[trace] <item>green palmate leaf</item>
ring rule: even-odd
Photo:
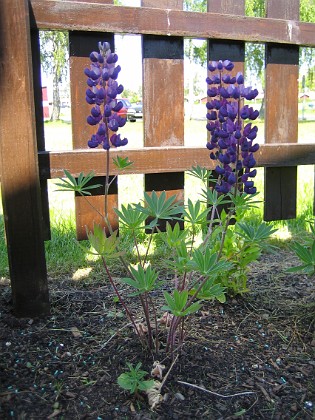
[[[123,204],[121,207],[121,210],[115,209],[114,210],[116,214],[117,214],[119,218],[121,223],[128,229],[133,231],[138,230],[144,227],[143,223],[144,224],[146,217],[147,217],[145,213],[135,205],[128,204],[126,208]]]
[[[163,219],[179,219],[178,214],[181,214],[183,210],[182,206],[176,202],[176,195],[172,196],[167,199],[166,196],[166,192],[164,191],[159,195],[153,190],[150,196],[146,191],[144,194],[144,207],[139,204],[136,205],[137,209],[145,213],[148,217],[152,217],[154,220]]]
[[[196,297],[201,300],[212,300],[216,299],[222,303],[226,302],[225,289],[227,289],[220,284],[215,284],[213,279],[209,279],[203,284]],[[190,295],[194,295],[198,289],[198,284],[196,284],[189,292]]]
[[[258,245],[262,245],[262,241],[263,241],[269,238],[276,230],[272,226],[265,223],[260,224],[257,228],[253,226],[248,223],[243,222],[239,222],[237,225],[238,229],[241,229],[236,232],[236,233],[243,238],[246,242],[260,244]]]
[[[237,214],[240,213],[245,214],[243,213],[253,208],[257,208],[257,204],[261,202],[260,200],[254,200],[258,193],[253,194],[241,193],[237,193],[236,195],[229,193],[229,196]]]
[[[315,220],[309,220],[307,221],[310,227],[312,233],[315,237]]]
[[[188,272],[191,271],[190,266],[189,268],[188,262],[190,261],[190,257],[188,251],[186,243],[183,241],[182,243],[178,244],[176,244],[175,253],[174,257],[170,260],[167,261],[166,264],[168,266],[178,274],[183,274]]]
[[[251,247],[243,248],[245,249],[241,250],[241,256],[240,254],[238,261],[237,259],[238,265],[242,268],[246,268],[251,262],[255,261],[260,257],[261,253],[260,247],[256,245],[251,245]]]
[[[298,243],[294,243],[291,247],[291,249],[295,252],[299,259],[308,264],[314,263],[313,262],[313,254],[310,249]],[[314,245],[314,244],[313,242],[312,249],[313,251]]]
[[[143,370],[140,370],[141,362],[139,362],[134,369],[133,364],[127,363],[129,371],[120,375],[117,379],[119,386],[124,389],[130,391],[130,393],[136,393],[139,391],[145,391],[151,388],[154,384],[154,380],[145,380],[144,377],[149,373]]]
[[[126,169],[128,167],[132,165],[133,165],[133,162],[131,160],[130,162],[128,157],[124,158],[121,158],[121,157],[117,155],[116,158],[113,158],[113,162],[116,167],[120,170]]]
[[[76,192],[82,195],[91,195],[89,190],[101,187],[102,184],[87,185],[91,180],[94,176],[94,172],[89,172],[86,176],[81,172],[77,179],[73,177],[69,171],[65,170],[64,171],[67,179],[59,178],[60,182],[55,184],[62,188],[56,191],[71,191]]]
[[[305,264],[306,265],[302,265],[291,267],[285,270],[287,273],[291,273],[304,272],[305,274],[312,275],[315,273],[315,267],[311,265]]]
[[[206,209],[202,210],[201,207],[201,203],[199,200],[194,204],[189,198],[188,201],[187,205],[184,209],[183,212],[184,220],[188,222],[193,226],[205,223],[206,219],[207,221],[207,216],[210,210],[209,206]]]
[[[211,171],[210,171],[207,169],[198,165],[195,168],[193,165],[192,169],[187,171],[188,174],[195,177],[199,179],[206,184],[208,181],[209,176],[211,175]]]
[[[180,246],[184,243],[184,245],[188,234],[189,233],[185,230],[181,230],[178,222],[177,221],[173,227],[172,227],[170,223],[166,222],[166,234],[162,236],[162,238],[166,244],[172,248],[176,248]]]
[[[206,190],[202,188],[202,193],[201,195],[207,205],[212,206],[218,207],[220,205],[231,203],[231,199],[227,196],[223,195],[219,195],[217,191],[215,189],[211,188],[207,188]]]
[[[149,292],[159,287],[162,282],[157,282],[158,275],[154,269],[153,270],[149,264],[145,269],[139,263],[135,269],[132,265],[129,269],[133,277],[134,278],[121,278],[120,280],[121,282],[129,285],[138,291],[132,295],[137,295]]]
[[[217,261],[218,256],[217,253],[212,253],[210,249],[206,248],[205,250],[195,249],[192,254],[192,260],[188,262],[188,266],[192,269],[199,272],[201,274],[208,277],[216,277],[219,273],[221,274],[226,271],[232,268],[233,266],[232,264],[224,260]]]
[[[122,255],[122,252],[117,252],[118,241],[117,235],[117,231],[114,231],[111,235],[107,237],[104,229],[100,225],[94,224],[93,231],[87,231],[87,236],[92,248],[96,251],[95,252],[89,251],[90,253],[95,255],[99,255],[105,258],[116,258]]]
[[[181,317],[186,316],[193,313],[198,311],[201,307],[200,302],[195,302],[190,305],[186,307],[188,299],[188,290],[179,291],[175,289],[172,295],[167,292],[164,292],[164,297],[166,301],[167,305],[163,306],[161,310],[166,310],[171,312],[174,316]]]
[[[314,240],[310,248],[302,245],[298,243],[294,243],[291,247],[291,248],[295,253],[297,256],[304,264],[297,266],[292,267],[286,270],[288,272],[297,272],[301,271],[309,275],[313,275],[315,272],[315,240]]]

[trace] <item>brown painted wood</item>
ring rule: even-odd
[[[86,121],[87,116],[90,114],[91,106],[85,102],[85,92],[87,87],[86,80],[87,78],[84,73],[84,69],[90,65],[89,55],[93,50],[98,51],[98,42],[110,42],[112,50],[114,50],[114,39],[113,34],[105,34],[103,33],[71,31],[69,34],[70,54],[70,74],[71,100],[73,148],[84,148],[88,149],[87,143],[91,136],[96,130],[95,126],[89,126]],[[101,220],[95,209],[103,215],[105,212],[105,201],[104,194],[99,195],[95,190],[91,190],[92,196],[88,198],[91,205],[88,205],[86,200],[80,196],[75,198],[76,229],[77,239],[80,240],[86,239],[86,227],[91,230],[95,221],[107,229],[104,219]],[[112,209],[118,206],[118,202],[117,179],[115,179],[109,192],[110,196],[108,199],[110,203],[109,221],[114,230],[118,228],[118,220],[116,215]],[[104,183],[106,178],[102,178],[94,177],[94,183]],[[106,151],[101,150],[103,158],[104,172],[106,164]]]
[[[27,1],[15,0],[2,0],[0,4],[0,66],[2,73],[0,80],[1,102],[0,112],[1,128],[0,156],[1,164],[1,184],[10,271],[14,314],[20,317],[31,317],[48,315],[50,311],[44,245],[42,230],[42,219],[37,157],[36,134],[32,73],[30,25]],[[23,63],[17,71],[4,71],[13,63]],[[15,92],[13,104],[12,92]]]
[[[177,146],[179,147],[157,147],[138,149],[123,149],[112,151],[111,156],[129,157],[130,160],[134,162],[133,166],[124,170],[124,174],[137,174],[184,171],[191,169],[192,166],[200,165],[210,169],[214,167],[209,157],[209,151],[205,148],[198,148]],[[101,150],[73,150],[75,151],[52,152],[39,152],[40,176],[45,179],[62,177],[64,168],[70,171],[74,176],[78,176],[81,171],[88,172],[94,169],[96,175],[104,176],[105,174],[103,155]],[[261,144],[259,151],[255,155],[258,167],[266,167],[308,165],[315,163],[315,143],[310,144],[294,143]],[[110,174],[115,174],[118,172],[112,164],[110,166]]]
[[[228,59],[232,61],[235,66],[233,70],[233,73],[237,74],[238,70],[244,73],[245,45],[244,41],[231,41],[219,39],[209,39],[208,44],[208,60],[223,60]],[[245,0],[208,0],[207,5],[207,11],[223,14],[231,14],[240,16],[245,14]]]
[[[265,99],[265,143],[286,142],[288,138],[295,144],[298,140],[298,88],[299,66],[299,48],[294,45],[288,45],[266,44],[266,76]],[[296,167],[288,168],[280,167],[265,170],[265,187],[264,219],[268,221],[281,219],[283,220],[296,217],[297,171]],[[299,0],[288,2],[281,0],[268,0],[267,9],[268,16],[278,18],[283,17],[287,19],[297,20],[299,16]]]
[[[184,90],[183,71],[184,73],[183,59],[175,59],[144,58],[143,69],[143,102],[144,124],[144,145],[150,147],[159,145],[162,146],[174,146],[184,144]]]
[[[225,14],[189,12],[165,8],[125,7],[94,3],[90,0],[85,3],[72,1],[52,0],[31,0],[32,5],[39,29],[56,29],[126,33],[184,36],[202,38],[210,38],[265,42],[272,42],[311,46],[315,45],[315,25],[311,23],[298,22],[282,19],[242,17]]]
[[[44,117],[43,115],[42,94],[41,69],[39,32],[36,26],[36,22],[31,10],[30,9],[31,41],[33,72],[34,99],[35,111],[36,130],[37,146],[38,150],[45,151]],[[43,234],[44,240],[50,240],[51,238],[50,222],[49,201],[47,180],[40,180],[41,201],[43,218]]]
[[[183,39],[171,37],[159,37],[145,34],[142,39],[143,63],[143,98],[144,132],[144,147],[157,146],[163,147],[168,146],[179,146],[184,145],[184,55]],[[154,191],[159,192],[164,190],[168,191],[168,196],[175,194],[178,201],[183,201],[184,193],[184,172],[169,172],[162,175],[158,174],[145,175],[144,183],[146,192]],[[169,9],[183,9],[183,1],[175,0],[162,0],[158,6]],[[149,7],[153,4],[152,0],[141,0],[141,7]],[[165,222],[159,221],[159,227],[160,231],[165,231]]]
[[[244,16],[245,12],[245,5],[244,0],[208,0],[207,8],[208,12],[223,14],[237,15]]]

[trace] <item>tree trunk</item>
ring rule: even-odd
[[[187,106],[188,112],[188,117],[190,121],[192,119],[194,100],[194,81],[193,60],[194,56],[193,51],[193,44],[191,38],[189,41],[189,64],[190,70],[189,70],[188,91],[188,108]]]
[[[50,121],[56,121],[60,119],[60,101],[59,82],[60,78],[58,73],[60,73],[58,71],[54,71],[53,76],[53,106],[52,113]]]

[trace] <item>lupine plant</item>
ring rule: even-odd
[[[291,246],[292,251],[294,252],[300,261],[300,265],[291,267],[285,271],[292,273],[299,272],[304,273],[310,276],[315,275],[315,225],[314,220],[310,220],[312,221],[308,221],[310,227],[311,233],[310,237],[306,237],[303,243],[297,242],[295,241]]]
[[[91,247],[88,251],[101,257],[106,275],[126,313],[140,342],[154,354],[162,350],[172,355],[181,348],[187,335],[186,318],[200,310],[204,301],[215,300],[224,303],[229,292],[236,294],[246,291],[246,272],[249,262],[258,258],[263,247],[263,242],[272,232],[271,228],[263,224],[257,230],[242,221],[246,211],[255,204],[256,191],[253,180],[256,174],[254,154],[259,148],[254,142],[258,127],[252,127],[252,122],[259,113],[243,103],[243,99],[252,100],[258,92],[250,88],[245,88],[243,76],[239,73],[235,76],[230,75],[234,64],[227,60],[209,63],[208,91],[207,116],[208,122],[210,159],[216,161],[215,172],[198,166],[191,169],[190,174],[202,180],[204,184],[197,202],[178,203],[175,196],[167,198],[165,193],[144,193],[143,201],[115,209],[122,231],[132,235],[134,242],[134,247],[137,263],[132,265],[126,259],[117,234],[110,226],[106,206],[104,218],[109,234],[96,223],[93,230],[87,232]],[[89,147],[101,146],[105,149],[107,173],[105,187],[105,198],[108,193],[110,149],[125,145],[127,141],[116,133],[126,122],[116,114],[122,105],[116,98],[124,88],[116,82],[121,67],[116,65],[118,57],[110,51],[109,43],[99,43],[99,52],[92,52],[90,56],[91,64],[85,71],[87,78],[86,100],[92,107],[86,122],[98,129],[88,142]],[[151,264],[149,257],[154,235],[160,235],[170,253],[162,273]],[[76,181],[69,172],[65,171],[66,178],[59,183],[62,188],[75,191],[84,196],[89,195],[91,173],[85,177],[82,173]],[[108,261],[113,258],[120,258],[127,274],[118,281],[114,281]],[[136,313],[131,309],[123,292],[127,285],[131,296],[138,300],[140,310]],[[149,233],[146,251],[141,253],[138,232],[144,229]],[[131,164],[128,159],[115,158],[115,165],[122,169]],[[166,221],[166,232],[160,232],[160,221]],[[180,221],[184,220],[184,230],[180,229]],[[166,274],[172,272],[172,280]]]

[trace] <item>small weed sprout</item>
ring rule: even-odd
[[[129,369],[129,371],[121,374],[118,378],[117,381],[120,387],[128,391],[132,394],[137,395],[139,391],[146,391],[150,389],[154,384],[154,380],[147,380],[143,379],[148,375],[148,372],[140,369],[142,364],[140,361],[135,367],[127,361],[127,366]]]

